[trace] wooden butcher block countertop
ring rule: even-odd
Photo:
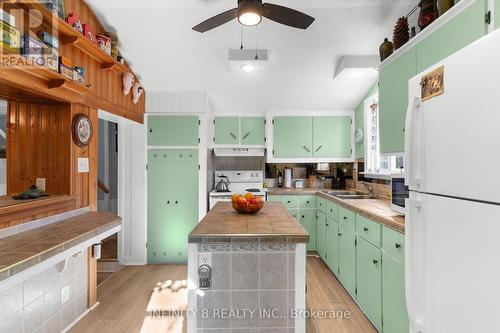
[[[266,202],[262,210],[257,213],[252,215],[240,214],[233,209],[230,202],[219,202],[209,212],[205,217],[192,231],[189,236],[189,243],[220,242],[268,242],[291,243],[307,243],[309,240],[309,234],[295,219],[288,211],[282,203],[276,202]]]

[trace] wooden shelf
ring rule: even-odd
[[[113,67],[113,70],[121,72],[127,71],[126,67],[107,54],[102,51],[97,44],[92,42],[84,36],[56,14],[40,3],[35,0],[28,1],[12,0],[7,0],[8,2],[14,4],[21,9],[33,10],[41,14],[41,22],[51,23],[52,27],[57,30],[58,37],[61,44],[72,45],[102,64],[114,64],[114,66],[106,66],[104,69],[109,69],[109,67]],[[32,14],[35,19],[37,14]]]
[[[123,73],[129,71],[125,66],[125,65],[116,61],[114,62],[112,62],[102,63],[102,66],[101,66],[103,70],[110,70]]]

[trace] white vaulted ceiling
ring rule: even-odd
[[[417,0],[292,0],[288,1],[272,0],[268,1],[301,10],[317,19],[308,30],[303,31],[281,25],[266,19],[256,28],[244,28],[244,43],[247,48],[255,48],[257,35],[258,47],[270,49],[270,60],[268,69],[263,72],[247,74],[231,72],[227,56],[228,49],[240,47],[240,26],[236,20],[203,34],[195,32],[191,28],[205,19],[236,6],[237,0],[87,0],[109,30],[118,31],[122,52],[139,76],[147,91],[160,91],[203,90],[207,92],[215,112],[261,112],[269,110],[339,110],[354,109],[372,84],[374,79],[333,79],[337,61],[344,55],[373,55],[378,53],[378,48],[384,37],[391,37],[393,27],[398,17],[404,15],[416,4]]]

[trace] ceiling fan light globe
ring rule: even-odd
[[[262,16],[257,13],[253,12],[246,12],[242,13],[238,16],[238,20],[242,25],[247,26],[254,26],[259,24],[262,20]]]

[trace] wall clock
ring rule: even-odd
[[[79,147],[83,147],[88,145],[92,139],[93,133],[93,128],[92,123],[89,117],[84,114],[80,113],[73,116],[72,127],[72,135],[74,143]]]

